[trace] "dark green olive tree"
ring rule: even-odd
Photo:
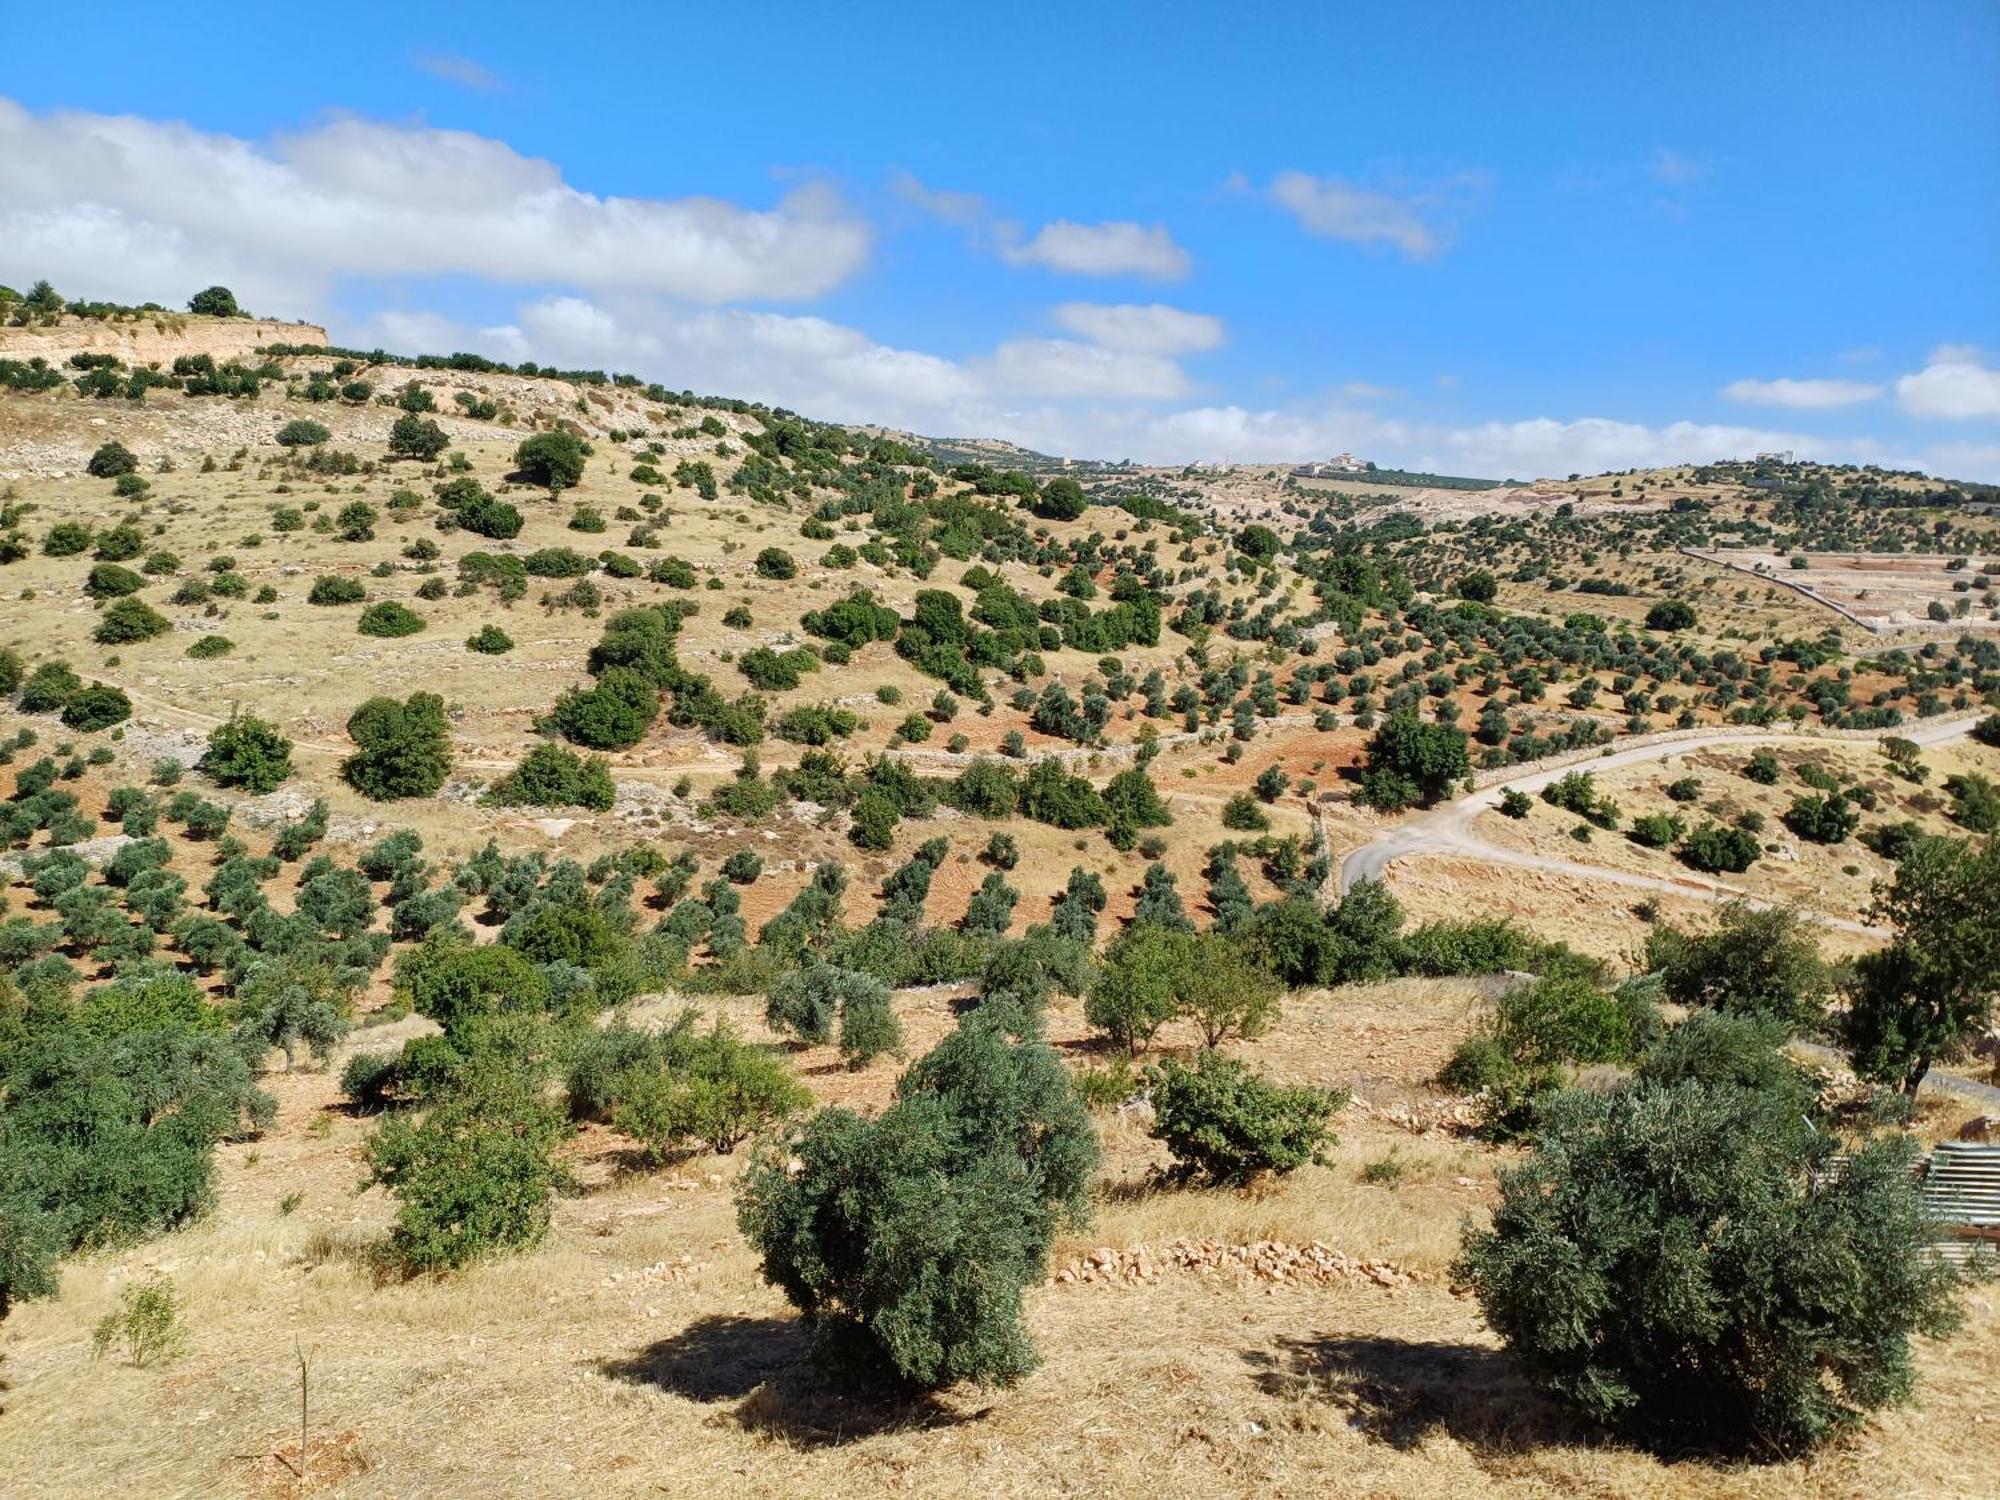
[[[1456,1272],[1473,1287],[1487,1320],[1531,1376],[1587,1418],[1665,1447],[1775,1456],[1806,1451],[1913,1390],[1910,1336],[1946,1334],[1956,1323],[1956,1272],[1925,1253],[1927,1230],[1911,1170],[1916,1144],[1905,1136],[1880,1136],[1836,1163],[1842,1141],[1809,1125],[1790,1096],[1691,1080],[1664,1086],[1640,1081],[1606,1096],[1571,1090],[1547,1099],[1528,1160],[1501,1173],[1501,1202],[1490,1227],[1468,1234]]]
[[[895,1104],[872,1119],[838,1108],[825,1110],[762,1154],[742,1181],[738,1221],[762,1258],[763,1273],[805,1314],[818,1354],[855,1353],[917,1387],[938,1389],[962,1380],[1009,1386],[1038,1363],[1020,1316],[1025,1289],[1046,1277],[1050,1244],[1058,1226],[1085,1221],[1086,1187],[1099,1155],[1094,1132],[1057,1056],[1043,1042],[1014,1040],[975,1014],[902,1076]]]

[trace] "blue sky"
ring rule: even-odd
[[[1096,457],[1298,459],[1349,449],[1377,461],[1519,477],[1784,447],[2000,481],[2000,4],[1822,4],[1269,6],[664,6],[366,5],[201,20],[186,8],[106,4],[38,17],[34,61],[0,70],[0,281],[50,276],[69,294],[175,301],[218,279],[259,310],[327,322],[339,340],[624,368],[682,386],[947,435],[990,435]]]

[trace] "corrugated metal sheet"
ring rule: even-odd
[[[1937,1146],[1930,1157],[1923,1183],[1924,1213],[1936,1223],[1933,1242],[1939,1254],[1957,1263],[1969,1259],[1981,1245],[2000,1252],[2000,1146],[1948,1141]]]

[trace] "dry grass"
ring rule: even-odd
[[[274,1077],[282,1114],[269,1138],[222,1150],[219,1210],[189,1232],[68,1265],[61,1298],[18,1308],[4,1330],[9,1403],[0,1444],[0,1494],[283,1497],[299,1490],[275,1452],[297,1441],[296,1345],[313,1353],[315,1493],[408,1500],[469,1495],[962,1496],[1463,1496],[1560,1494],[1645,1497],[1987,1495],[1997,1449],[1982,1408],[2000,1362],[2000,1316],[1983,1293],[1961,1339],[1921,1350],[1922,1398],[1814,1463],[1738,1468],[1674,1462],[1587,1441],[1518,1379],[1445,1275],[1462,1222],[1484,1213],[1498,1156],[1479,1145],[1394,1128],[1378,1111],[1347,1110],[1332,1164],[1251,1194],[1149,1189],[1158,1148],[1129,1122],[1103,1115],[1106,1167],[1096,1222],[1056,1255],[1193,1237],[1325,1241],[1351,1256],[1386,1258],[1433,1279],[1398,1288],[1281,1286],[1226,1274],[1170,1274],[1147,1286],[1050,1286],[1030,1295],[1029,1318],[1045,1365],[1018,1389],[909,1402],[815,1377],[791,1309],[759,1280],[730,1208],[736,1160],[709,1158],[641,1177],[586,1169],[583,1194],[561,1201],[543,1248],[445,1280],[377,1284],[362,1254],[389,1214],[381,1195],[353,1196],[365,1122],[346,1115],[328,1073]],[[1283,1025],[1245,1050],[1276,1073],[1347,1084],[1380,1105],[1423,1097],[1436,1060],[1479,1010],[1474,985],[1412,982],[1292,996]],[[88,1330],[130,1279],[155,1270],[171,1277],[185,1299],[192,1352],[160,1371],[90,1360]],[[893,1068],[846,1074],[812,1051],[798,1065],[818,1093],[868,1107],[888,1097]],[[899,997],[916,1048],[950,1024],[949,994]],[[1399,1186],[1365,1185],[1360,1168],[1393,1152],[1406,1169]],[[1074,1052],[1083,1032],[1074,1002],[1056,1007],[1051,1034]],[[753,999],[714,1002],[752,1035],[764,1035]],[[579,1143],[589,1169],[616,1147],[601,1131]]]

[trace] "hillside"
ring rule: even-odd
[[[1978,487],[1818,464],[1691,466],[1486,487],[1062,461],[1005,444],[848,427],[629,375],[334,348],[310,325],[138,313],[0,328],[0,690],[4,690],[0,1063],[34,1055],[36,1099],[103,1099],[156,1066],[178,1092],[103,1150],[147,1161],[171,1115],[195,1142],[97,1220],[63,1206],[113,1192],[35,1161],[37,1199],[0,1197],[0,1492],[256,1495],[321,1494],[1049,1494],[1196,1494],[1971,1494],[2000,1322],[1982,1292],[1957,1338],[1915,1340],[1919,1403],[1877,1412],[1818,1457],[1691,1459],[1594,1434],[1510,1364],[1454,1264],[1463,1224],[1488,1222],[1541,1090],[1628,1077],[1689,1008],[1658,972],[1735,895],[1797,909],[1783,941],[1811,954],[1809,1039],[1836,1035],[1832,961],[1879,949],[1892,934],[1869,904],[1924,836],[1978,840],[2000,826],[2000,518],[1977,512]],[[764,1277],[736,1205],[764,1132],[816,1105],[895,1117],[899,1071],[1002,1005],[998,1049],[1047,1058],[1100,1157],[1020,1282],[1039,1369],[1011,1389],[950,1382],[924,1396],[816,1375],[794,1305]],[[1152,1063],[1195,1060],[1205,1040],[1319,1101],[1333,1137],[1244,1188],[1174,1178]],[[464,1104],[468,1144],[437,1175],[483,1183],[482,1126],[520,1146],[492,1200],[451,1215],[440,1241],[519,1215],[520,1239],[425,1263],[395,1236],[414,1170],[355,1192],[404,1132]],[[1974,1058],[1948,1048],[1907,1110],[1818,1055],[1804,1088],[1828,1133],[1895,1117],[1926,1145],[1992,1108]],[[1599,1053],[1520,1054],[1476,1086],[1446,1065],[1491,1041],[1520,975],[1618,1033]],[[91,1354],[90,1331],[152,1276],[176,1293],[188,1348],[158,1369]],[[1395,847],[1375,883],[1341,895],[1343,863],[1458,809],[1461,833]],[[782,996],[828,968],[846,976],[813,1030]],[[308,1446],[298,1448],[296,1349],[313,1359]],[[889,1012],[874,1046],[844,1034],[864,1000]],[[128,1031],[169,1037],[159,1057],[106,1051]],[[696,1054],[733,1071],[676,1095]],[[1137,1013],[1106,1010],[1126,960]]]

